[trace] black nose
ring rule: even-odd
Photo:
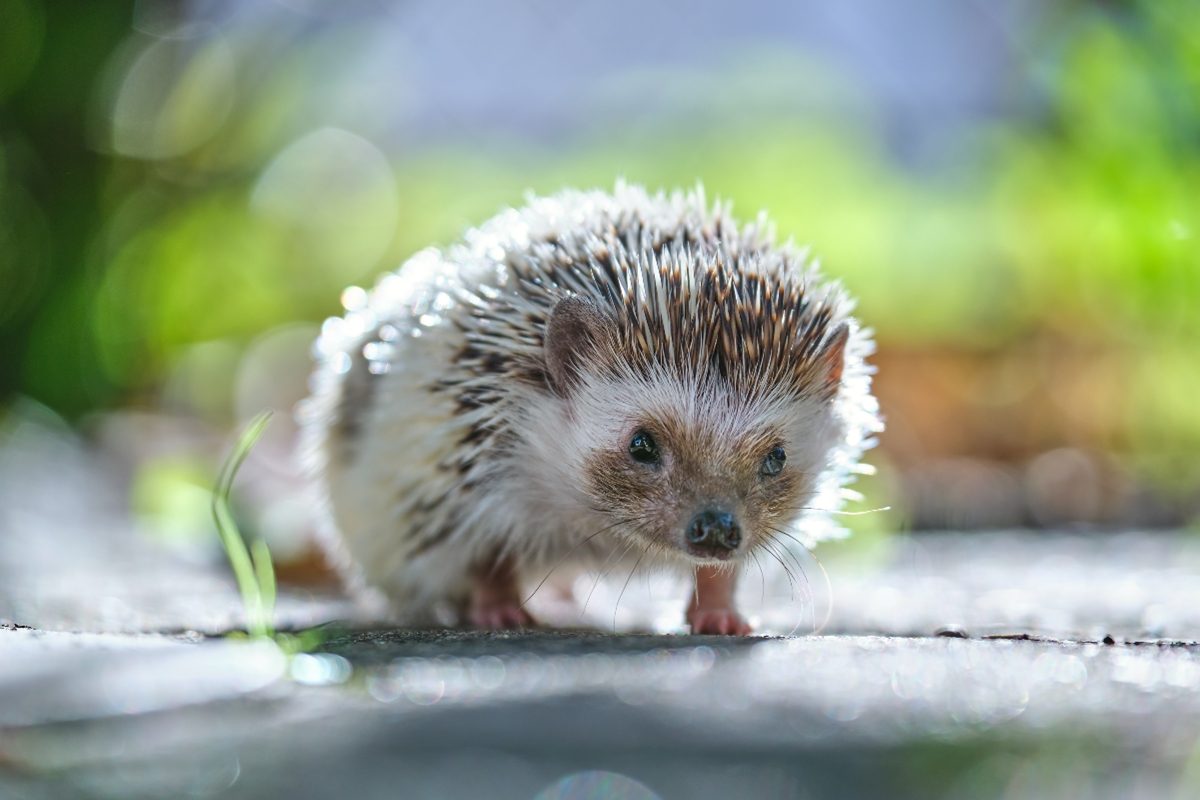
[[[705,510],[696,516],[687,527],[686,536],[690,550],[695,554],[711,557],[726,557],[739,546],[741,541],[741,531],[732,514],[711,510]]]

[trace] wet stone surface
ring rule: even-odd
[[[29,627],[33,615],[0,626],[0,797],[701,797],[1058,797],[1194,796],[1200,788],[1200,644],[1197,545],[1188,535],[1057,536],[998,534],[979,537],[928,536],[897,542],[884,557],[828,560],[835,607],[824,634],[732,639],[630,631],[671,629],[680,602],[675,587],[637,581],[614,614],[617,586],[597,591],[594,629],[500,634],[332,625],[316,650],[289,658],[269,643],[170,632],[65,632],[79,621],[42,619],[59,632]],[[795,612],[771,618],[772,585],[749,583],[747,600],[768,599],[756,613],[767,629],[796,628]],[[292,597],[299,619],[329,619],[347,606]],[[609,794],[584,794],[592,784],[609,786]],[[815,592],[816,615],[823,618],[825,598]]]

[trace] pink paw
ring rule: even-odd
[[[492,605],[472,607],[469,617],[472,626],[479,629],[488,630],[512,630],[535,627],[535,622],[528,612],[517,604],[498,604]]]
[[[742,636],[749,635],[752,631],[751,627],[741,615],[732,609],[693,609],[688,612],[687,618],[693,634],[704,635],[723,635]]]

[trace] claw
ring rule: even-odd
[[[515,630],[535,627],[536,624],[530,614],[517,604],[503,603],[495,605],[485,605],[472,607],[469,617],[472,627],[484,630]]]
[[[689,612],[688,619],[693,634],[704,635],[715,635],[746,636],[752,632],[752,628],[740,614],[732,609],[696,609]]]

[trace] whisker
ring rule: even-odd
[[[613,618],[613,632],[616,633],[619,606],[625,592],[633,576],[646,554],[644,550],[636,561],[621,589],[614,607]]]
[[[608,531],[625,522],[625,518],[620,518],[611,524],[604,527],[576,543],[560,558],[556,562],[538,584],[530,595],[520,604],[519,608],[524,608],[527,603],[531,600],[544,585],[550,577],[576,550],[604,532]]]
[[[790,548],[785,548],[785,552],[789,555],[800,570],[806,583],[813,633],[818,631],[815,615],[816,598],[806,571],[800,562],[798,554]],[[776,532],[788,538],[807,553],[824,573],[823,565],[810,547],[790,532],[780,529],[770,528]],[[826,572],[825,576],[828,592],[833,592]]]
[[[755,551],[751,550],[750,554],[754,561],[760,573],[760,609],[765,607],[765,573]]]
[[[862,516],[891,510],[892,506],[883,506],[865,510],[851,511],[802,506],[796,506],[784,509],[782,513],[790,513],[798,511],[813,511],[838,516]]]
[[[770,529],[786,536],[804,549],[813,560],[822,573],[826,586],[828,602],[825,617],[820,626],[815,624],[815,598],[813,598],[813,613],[814,635],[820,634],[828,624],[832,617],[834,602],[834,596],[831,580],[823,563],[811,548],[791,533],[773,527]]]
[[[804,591],[805,593],[802,599],[808,606],[810,610],[810,616],[815,627],[815,601],[807,577],[803,570],[803,566],[796,561],[793,552],[772,536],[770,542],[779,545],[783,552],[785,558],[775,557],[783,565],[786,557],[791,556],[792,560],[800,569],[805,578]],[[800,625],[800,618],[796,623],[788,632],[787,636],[794,636]],[[785,571],[787,571],[790,578],[795,578],[785,565]],[[793,585],[793,602],[795,597]]]
[[[791,593],[792,602],[795,602],[795,577],[787,565],[773,549],[769,545],[773,543],[773,539],[762,543],[761,547],[779,563],[788,579]]]
[[[781,558],[789,554],[789,548],[781,541],[777,537],[778,530],[768,528],[772,532],[769,537],[768,542],[778,548],[779,553],[777,555]],[[794,573],[788,564],[789,573],[794,577]],[[803,576],[803,571],[801,568],[801,573]],[[804,576],[806,581],[807,576]]]
[[[586,611],[592,597],[597,588],[599,583],[607,573],[611,563],[615,567],[614,557],[618,561],[626,555],[634,546],[634,541],[629,541],[618,557],[618,551],[614,549],[605,560],[601,566],[601,571],[597,575],[589,592],[579,615],[582,618]]]
[[[821,624],[813,633],[817,635],[823,632],[831,620],[834,608],[834,594],[831,580],[827,571],[820,559],[810,552],[815,562],[822,573],[826,586],[828,603],[825,616]]]
[[[811,554],[811,550],[800,540],[794,535],[787,531],[771,526],[767,527],[775,533],[786,537],[804,549]],[[809,584],[809,580],[803,566],[795,557],[790,548],[783,546],[784,553],[793,556],[793,561],[799,569],[807,585]],[[810,593],[810,600],[812,599]]]
[[[656,542],[653,545],[652,553],[656,556],[667,549],[661,544]],[[647,598],[650,605],[653,606],[653,597],[651,591],[651,585],[647,579]]]
[[[643,573],[643,581],[646,591],[646,598],[648,607],[652,606],[653,602],[651,578],[652,570],[649,570],[645,573]],[[654,554],[658,554],[656,550]]]

